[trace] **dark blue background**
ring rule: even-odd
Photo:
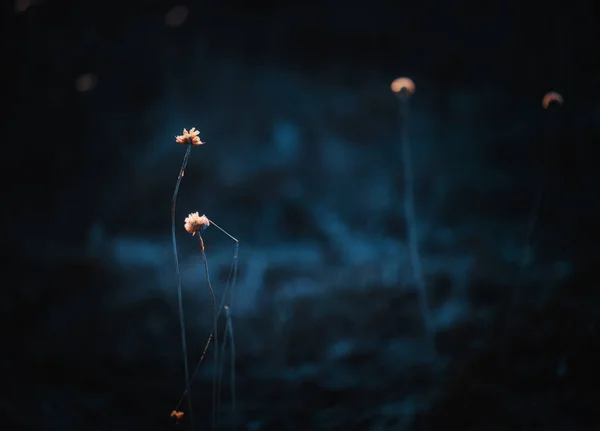
[[[166,16],[177,3],[166,1],[87,1],[32,0],[3,6],[4,72],[4,263],[0,427],[7,430],[112,430],[189,429],[188,414],[179,426],[169,416],[184,390],[174,262],[170,236],[170,200],[185,149],[174,141],[183,128],[197,127],[206,145],[193,149],[178,199],[177,222],[190,360],[195,365],[211,328],[211,310],[198,243],[183,230],[183,218],[192,211],[204,213],[241,241],[236,302],[232,308],[236,347],[237,430],[597,430],[600,302],[597,157],[600,87],[596,48],[598,7],[591,2],[363,2],[182,2],[188,13],[182,26],[167,26]],[[407,251],[399,102],[388,86],[397,76],[409,76],[417,83],[406,126],[412,150],[420,250],[435,329],[431,353]],[[203,234],[214,286],[222,294],[234,243],[211,227]],[[210,429],[213,362],[210,354],[192,388],[196,429]],[[223,429],[233,429],[228,377],[226,372],[220,417]],[[528,225],[544,171],[547,182],[530,245],[527,240]],[[565,102],[544,111],[540,100],[549,89],[563,94]],[[94,85],[85,92],[79,85],[87,75]]]

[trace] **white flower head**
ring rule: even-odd
[[[187,145],[191,145],[198,146],[204,144],[198,136],[200,132],[194,128],[191,128],[189,132],[184,127],[183,131],[183,135],[176,136],[176,142],[180,144]]]
[[[199,216],[198,212],[192,213],[185,219],[185,224],[184,226],[187,232],[191,233],[193,236],[197,232],[206,229],[210,225],[210,221],[205,215]]]

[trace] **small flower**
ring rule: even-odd
[[[170,417],[174,417],[178,423],[181,420],[184,414],[184,412],[176,411],[178,410],[173,410],[171,413]]]
[[[189,145],[193,145],[198,146],[204,144],[198,136],[200,132],[194,128],[191,128],[189,132],[184,127],[183,131],[183,135],[176,136],[176,142],[180,144]]]
[[[185,230],[193,235],[198,231],[202,231],[210,225],[210,221],[208,219],[205,215],[199,216],[199,212],[191,213],[185,220]]]
[[[558,93],[554,91],[550,91],[544,95],[542,102],[544,109],[548,109],[551,103],[558,103],[558,105],[562,105],[564,101],[563,96]]]
[[[414,82],[409,78],[405,77],[401,77],[396,79],[392,82],[391,86],[392,92],[399,93],[403,92],[409,95],[414,93],[416,89]]]

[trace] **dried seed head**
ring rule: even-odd
[[[189,132],[184,127],[183,131],[183,135],[176,136],[176,142],[180,144],[187,145],[191,145],[198,146],[204,144],[198,136],[200,132],[194,128],[191,128]]]
[[[208,219],[205,215],[199,216],[198,212],[192,213],[185,219],[185,224],[184,226],[187,232],[191,233],[193,236],[198,231],[202,231],[210,225],[210,221]]]
[[[178,410],[173,410],[171,413],[170,417],[172,417],[176,418],[177,421],[181,420],[184,414],[184,412],[176,411]]]
[[[409,95],[414,93],[416,89],[414,82],[409,78],[403,77],[399,77],[392,82],[391,87],[392,91],[396,93],[407,92]]]
[[[548,109],[551,103],[555,102],[561,105],[564,101],[563,97],[558,93],[553,91],[550,91],[544,95],[542,102],[544,109]]]

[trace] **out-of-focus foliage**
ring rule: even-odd
[[[598,256],[596,186],[599,178],[591,148],[598,139],[598,87],[589,54],[577,42],[594,36],[585,9],[571,11],[558,26],[511,5],[483,20],[440,5],[434,15],[416,7],[379,9],[291,6],[257,11],[245,6],[192,3],[174,11],[169,2],[81,3],[47,1],[13,14],[2,31],[12,42],[10,103],[5,174],[12,176],[5,206],[9,277],[16,283],[2,307],[12,324],[4,370],[16,377],[0,401],[10,429],[165,429],[183,388],[168,208],[184,149],[174,141],[183,128],[198,127],[205,145],[193,149],[178,198],[179,241],[192,364],[199,356],[212,319],[197,243],[183,231],[183,217],[192,212],[204,213],[241,240],[239,281],[233,310],[238,356],[238,420],[248,429],[439,429],[441,424],[462,429],[560,428],[591,429],[584,419],[594,403],[588,382],[594,367],[584,347],[593,350],[597,324],[592,313]],[[436,332],[436,357],[429,356],[408,257],[397,101],[388,86],[398,75],[409,75],[416,83],[407,124],[412,148],[420,247]],[[216,289],[222,292],[233,249],[230,241],[212,228],[203,235]],[[202,368],[193,391],[199,425],[209,426],[212,362]],[[530,214],[545,171],[544,195],[531,246],[525,244]],[[565,95],[564,105],[541,109],[541,98],[551,88]],[[223,393],[223,425],[231,418],[228,392]]]

